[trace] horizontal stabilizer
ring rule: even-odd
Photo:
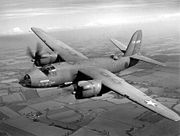
[[[110,39],[113,44],[119,49],[124,52],[126,51],[127,47],[128,46],[126,46],[122,43],[119,41],[115,39]]]
[[[122,76],[126,76],[131,74],[137,72],[143,71],[145,69],[140,69],[135,67],[131,67],[126,69],[122,71],[119,71],[121,72],[117,75],[121,77]]]
[[[163,66],[164,66],[165,68],[166,64],[160,62],[152,59],[139,54],[135,54],[129,57],[140,60],[146,62],[158,65]]]

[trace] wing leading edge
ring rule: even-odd
[[[91,67],[92,68],[88,68],[82,69],[79,71],[86,75],[92,77],[90,78],[101,80],[103,85],[107,87],[113,91],[121,95],[126,97],[132,101],[138,104],[155,112],[165,117],[175,121],[179,121],[180,120],[180,116],[176,113],[150,97],[145,94],[131,85],[126,82],[125,80],[118,77],[112,73],[107,70],[104,69]]]
[[[70,47],[64,43],[58,40],[57,40],[51,36],[49,35],[39,28],[32,27],[31,29],[45,44],[54,52],[61,56],[61,58],[62,58],[66,61],[76,62],[82,60],[89,59],[86,56],[81,53]]]

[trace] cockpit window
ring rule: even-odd
[[[56,70],[54,66],[52,65],[49,65],[45,66],[39,69],[45,74],[48,75],[52,72],[55,72]]]
[[[112,54],[114,55],[109,56],[114,60],[118,60],[119,58],[119,56]]]

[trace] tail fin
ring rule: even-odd
[[[130,56],[140,52],[141,43],[142,41],[142,31],[141,30],[137,30],[133,35],[129,43],[126,51],[124,56]]]

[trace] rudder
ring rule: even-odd
[[[140,52],[140,50],[142,39],[142,30],[137,30],[133,35],[131,38],[130,42],[129,43],[126,51],[124,56],[130,56]]]

